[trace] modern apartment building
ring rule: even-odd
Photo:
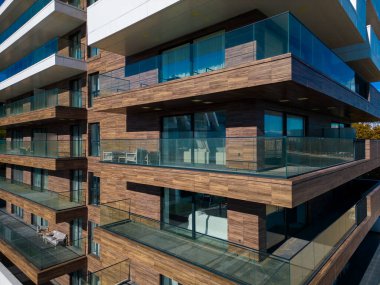
[[[380,140],[356,140],[350,123],[380,120],[380,94],[370,82],[380,81],[380,0],[374,0],[109,0],[0,0],[0,128],[6,129],[6,138],[0,142],[0,261],[24,284],[98,285],[119,284],[157,285],[234,284],[333,284],[380,215]]]

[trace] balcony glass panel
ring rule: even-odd
[[[356,4],[356,7],[354,7],[351,0],[339,0],[339,2],[344,9],[351,20],[360,33],[363,39],[367,39],[366,26],[366,2],[363,0],[355,0]]]
[[[16,143],[11,141],[6,141],[2,140],[0,143],[0,154],[23,156],[41,157],[48,158],[66,158],[81,157],[85,157],[85,141],[81,140],[66,140],[68,141],[60,140],[45,140],[25,141],[21,141]]]
[[[371,26],[368,26],[368,29],[370,37],[371,56],[372,59],[376,66],[380,69],[380,41],[377,36],[375,32]],[[379,5],[380,7],[380,4]]]
[[[81,280],[81,285],[92,285],[99,284],[103,285],[126,284],[130,284],[130,270],[130,260],[125,260],[115,264],[104,268],[95,272],[90,273]]]
[[[99,79],[100,88],[99,95],[103,96],[125,92],[135,89],[146,87],[165,82],[233,66],[280,55],[290,53],[315,69],[352,91],[356,92],[355,81],[355,72],[341,59],[290,13],[285,13],[227,32],[221,32],[198,39],[191,43],[166,51],[161,54],[133,62],[128,62],[123,68],[100,74]]]
[[[0,189],[20,197],[31,201],[52,209],[56,211],[65,210],[73,208],[80,207],[85,205],[85,198],[83,190],[74,191],[56,192],[47,190],[43,190],[38,187],[33,187],[33,186],[3,178],[0,178]]]
[[[281,177],[290,177],[357,160],[364,158],[364,141],[351,139],[335,138],[293,137],[238,137],[234,138],[208,138],[162,139],[120,140],[101,140],[101,160],[108,163],[145,165],[150,166],[184,168],[234,173]]]
[[[33,96],[19,100],[9,103],[0,106],[0,117],[7,117],[21,114],[43,109],[58,106],[63,106],[81,108],[82,106],[82,91],[71,91],[59,89],[41,90],[43,89],[34,89]]]
[[[84,249],[86,248],[85,244],[86,240],[85,238],[78,241],[68,241],[66,246],[62,244],[55,246],[45,242],[41,236],[37,234],[36,229],[30,226],[2,211],[0,211],[0,239],[18,252],[36,267],[41,270],[67,262],[83,256],[85,255]],[[83,245],[81,248],[73,244],[79,244]]]
[[[4,0],[0,0],[0,6],[6,1]]]
[[[48,57],[54,54],[64,57],[72,58],[80,60],[85,60],[85,45],[80,45],[80,52],[77,51],[78,46],[75,44],[75,53],[73,50],[74,44],[67,40],[63,39],[55,38],[34,51],[14,64],[8,67],[0,72],[0,82],[1,82],[9,78],[26,69]]]
[[[314,238],[306,243],[305,247],[294,256],[287,259],[259,251],[201,233],[194,235],[190,229],[179,227],[134,214],[130,212],[130,200],[119,201],[107,203],[100,206],[101,229],[105,230],[178,258],[240,284],[304,284],[313,272],[317,271],[323,263],[334,251],[355,227],[363,221],[367,214],[366,196],[337,218]],[[368,192],[376,188],[378,184]]]

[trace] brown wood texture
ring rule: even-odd
[[[57,121],[68,120],[85,120],[87,117],[87,113],[86,109],[69,107],[63,106],[57,106],[49,108],[46,109],[38,110],[16,115],[0,118],[0,127],[5,128],[9,128],[16,127],[24,125],[37,124],[41,124],[50,123],[55,120]]]
[[[153,167],[130,165],[122,165],[107,163],[101,163],[101,188],[108,192],[116,191],[117,187],[122,187],[127,182],[177,189],[200,193],[203,193],[235,199],[285,207],[292,208],[345,183],[380,166],[380,157],[373,157],[328,168],[301,175],[290,179],[268,178],[251,175],[242,175],[204,171],[158,167]]]
[[[40,168],[50,170],[56,170],[77,169],[87,169],[87,158],[49,158],[35,157],[12,155],[8,155],[0,154],[0,163],[4,163],[23,166],[36,168]]]

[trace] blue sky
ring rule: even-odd
[[[380,91],[380,82],[374,84],[376,88]]]

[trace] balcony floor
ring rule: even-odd
[[[5,225],[13,231],[19,234],[30,243],[33,243],[34,247],[30,248],[30,244],[23,244],[24,240],[20,241],[17,245],[17,251],[39,269],[48,268],[72,260],[81,256],[81,253],[72,247],[67,247],[59,245],[55,247],[49,244],[45,243],[32,227],[27,226],[22,222],[0,210],[0,224]],[[17,241],[13,239],[11,243],[16,243]],[[11,245],[14,249],[14,245],[8,244]]]
[[[290,277],[288,264],[280,260],[268,258],[261,262],[234,253],[234,247],[221,240],[211,240],[207,237],[201,236],[196,239],[187,238],[181,235],[175,234],[170,232],[149,227],[141,223],[137,223],[132,221],[112,224],[102,227],[109,231],[150,247],[177,257],[192,264],[216,273],[229,279],[233,279],[241,284],[287,284]],[[235,249],[240,252],[240,248]],[[255,257],[258,256],[254,253]]]
[[[56,210],[56,211],[69,209],[82,206],[78,203],[72,202],[69,201],[69,197],[66,199],[59,197],[58,194],[48,191],[41,192],[33,190],[23,185],[2,181],[0,179],[0,188],[7,192],[37,203],[52,209]]]

